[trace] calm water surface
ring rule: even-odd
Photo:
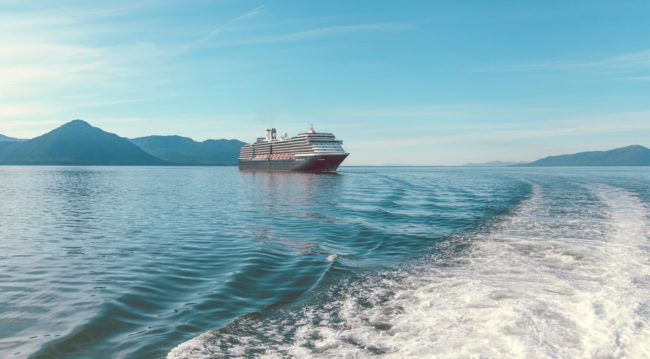
[[[487,357],[650,357],[650,168],[342,168],[339,175],[240,172],[234,167],[0,167],[0,358],[65,358],[380,357],[385,358],[482,356]]]

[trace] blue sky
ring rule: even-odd
[[[211,138],[235,138],[250,142],[270,126],[294,136],[314,123],[315,129],[334,133],[352,154],[345,164],[457,165],[467,162],[532,160],[546,155],[613,148],[631,144],[650,145],[650,1],[268,1],[28,1],[0,0],[0,134],[28,138],[40,135],[76,117],[126,137],[177,134],[200,140]]]

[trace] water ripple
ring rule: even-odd
[[[435,256],[440,279],[451,273],[448,286],[464,286],[473,280],[439,268],[456,268],[472,262],[465,256],[472,243],[456,239],[494,227],[531,195],[535,181],[552,181],[548,196],[565,197],[567,187],[585,184],[584,175],[554,176],[510,170],[435,168],[344,168],[338,176],[289,173],[241,173],[232,167],[0,167],[0,327],[0,357],[71,358],[164,357],[173,347],[214,328],[224,328],[218,333],[232,333],[230,341],[238,341],[249,328],[247,321],[263,324],[286,308],[297,306],[297,313],[311,306],[343,301],[346,287],[373,291],[373,296],[360,295],[355,305],[368,309],[402,294],[400,288],[367,280],[392,281],[381,271],[408,266],[412,261]],[[568,219],[561,228],[541,229],[534,220],[518,223],[517,231],[547,230],[549,235],[575,235],[577,230],[588,239],[596,228],[580,219],[569,221],[571,209],[549,205],[550,215]],[[534,246],[514,242],[509,250],[542,259],[550,253],[568,261],[584,260],[589,254],[574,248]],[[379,332],[392,333],[399,329],[389,319],[406,309],[402,305],[380,307],[381,311],[361,320]],[[648,182],[645,173],[606,178],[611,186],[624,186],[641,193]],[[364,346],[373,354],[388,353],[391,349],[369,343],[350,335],[343,342],[353,347]],[[586,207],[600,197],[588,191],[584,196],[574,196],[575,205]],[[517,295],[515,289],[490,292],[493,301],[502,301]],[[561,322],[557,312],[539,306],[534,313]],[[290,318],[283,338],[295,336],[300,329]],[[558,270],[566,269],[564,261],[550,260],[543,265]],[[570,288],[551,288],[557,295],[572,296]],[[596,211],[589,218],[608,218],[606,214]],[[319,343],[311,349],[328,353]],[[634,280],[644,284],[644,276]]]

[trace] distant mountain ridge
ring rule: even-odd
[[[0,142],[14,142],[25,141],[22,139],[20,139],[7,136],[0,134]]]
[[[175,136],[148,136],[130,140],[105,131],[81,120],[73,120],[43,135],[30,140],[22,140],[0,135],[0,165],[237,165],[239,152],[245,143],[237,140],[207,140],[199,143],[187,137]]]
[[[639,145],[633,145],[625,147],[618,148],[607,151],[594,151],[546,157],[526,164],[518,165],[519,166],[616,166],[650,166],[650,149]]]
[[[43,135],[27,141],[16,142],[0,148],[0,164],[19,165],[160,165],[167,163],[147,153],[127,139],[94,127],[82,120],[74,120]]]
[[[150,136],[131,139],[131,141],[147,152],[157,157],[173,164],[184,165],[237,165],[239,153],[241,148],[245,143],[238,140],[228,140],[224,139],[216,140],[208,140],[201,142],[197,142],[190,138],[173,135],[174,136]]]

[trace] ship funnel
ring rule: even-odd
[[[271,133],[271,137],[274,141],[277,138],[276,133],[276,129],[274,128],[272,128]]]
[[[272,134],[271,129],[266,129],[266,135],[265,137],[267,142],[270,142],[272,138]]]

